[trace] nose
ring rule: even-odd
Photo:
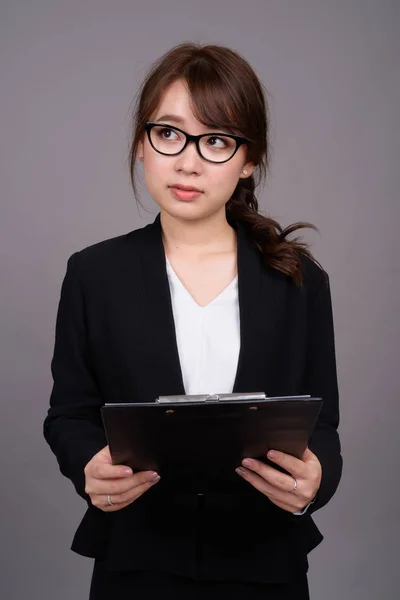
[[[191,172],[195,171],[198,172],[201,168],[203,161],[197,150],[196,143],[192,139],[188,144],[184,150],[180,154],[176,156],[176,169]]]

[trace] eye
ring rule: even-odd
[[[225,138],[214,136],[209,136],[211,137],[207,138],[208,142],[207,143],[213,147],[218,148],[224,148],[228,146],[229,144],[228,142],[229,138]]]
[[[158,136],[165,140],[178,139],[179,139],[179,137],[178,132],[173,129],[174,128],[160,127],[155,127]],[[173,135],[177,136],[174,139]]]
[[[205,143],[208,150],[218,152],[220,153],[226,151],[234,151],[236,143],[232,138],[221,136],[209,135],[211,136],[202,139],[206,140],[202,143]]]

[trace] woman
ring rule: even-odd
[[[59,303],[52,369],[54,384],[43,432],[64,473],[89,505],[72,543],[73,551],[95,559],[90,600],[125,597],[210,598],[308,598],[307,555],[323,539],[310,514],[325,505],[338,487],[342,465],[338,433],[339,409],[329,280],[304,243],[287,239],[290,233],[308,224],[300,223],[283,231],[277,222],[258,213],[254,175],[265,176],[269,156],[267,106],[261,83],[250,66],[238,53],[222,46],[185,43],[173,48],[154,64],[141,88],[135,111],[130,159],[133,189],[136,193],[135,164],[142,161],[146,186],[161,210],[152,224],[83,249],[70,257]],[[269,395],[312,394],[324,398],[324,405],[302,460],[277,452],[269,454],[270,464],[255,460],[239,465],[233,479],[202,495],[190,489],[179,491],[152,472],[133,473],[125,465],[112,465],[99,410],[105,402],[152,402],[159,395],[213,392],[246,392],[263,390]]]

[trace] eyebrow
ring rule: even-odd
[[[170,121],[175,122],[180,124],[184,124],[184,119],[177,115],[170,114],[166,114],[161,116],[154,120],[157,121]]]
[[[177,115],[171,114],[165,114],[154,120],[157,122],[173,122],[177,123],[181,125],[184,125],[185,121],[183,118]],[[213,130],[218,132],[218,127],[214,126],[216,127],[209,127],[210,130]],[[233,129],[229,128],[225,128],[225,131],[230,131],[234,133]]]

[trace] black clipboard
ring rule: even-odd
[[[172,482],[176,488],[204,490],[218,487],[238,478],[235,469],[245,457],[257,458],[272,465],[266,455],[269,449],[276,449],[300,458],[306,448],[323,403],[322,398],[306,396],[267,397],[264,392],[246,393],[160,396],[152,403],[118,403],[106,404],[100,409],[113,464],[129,465],[134,472],[146,470],[155,470],[165,482]]]

